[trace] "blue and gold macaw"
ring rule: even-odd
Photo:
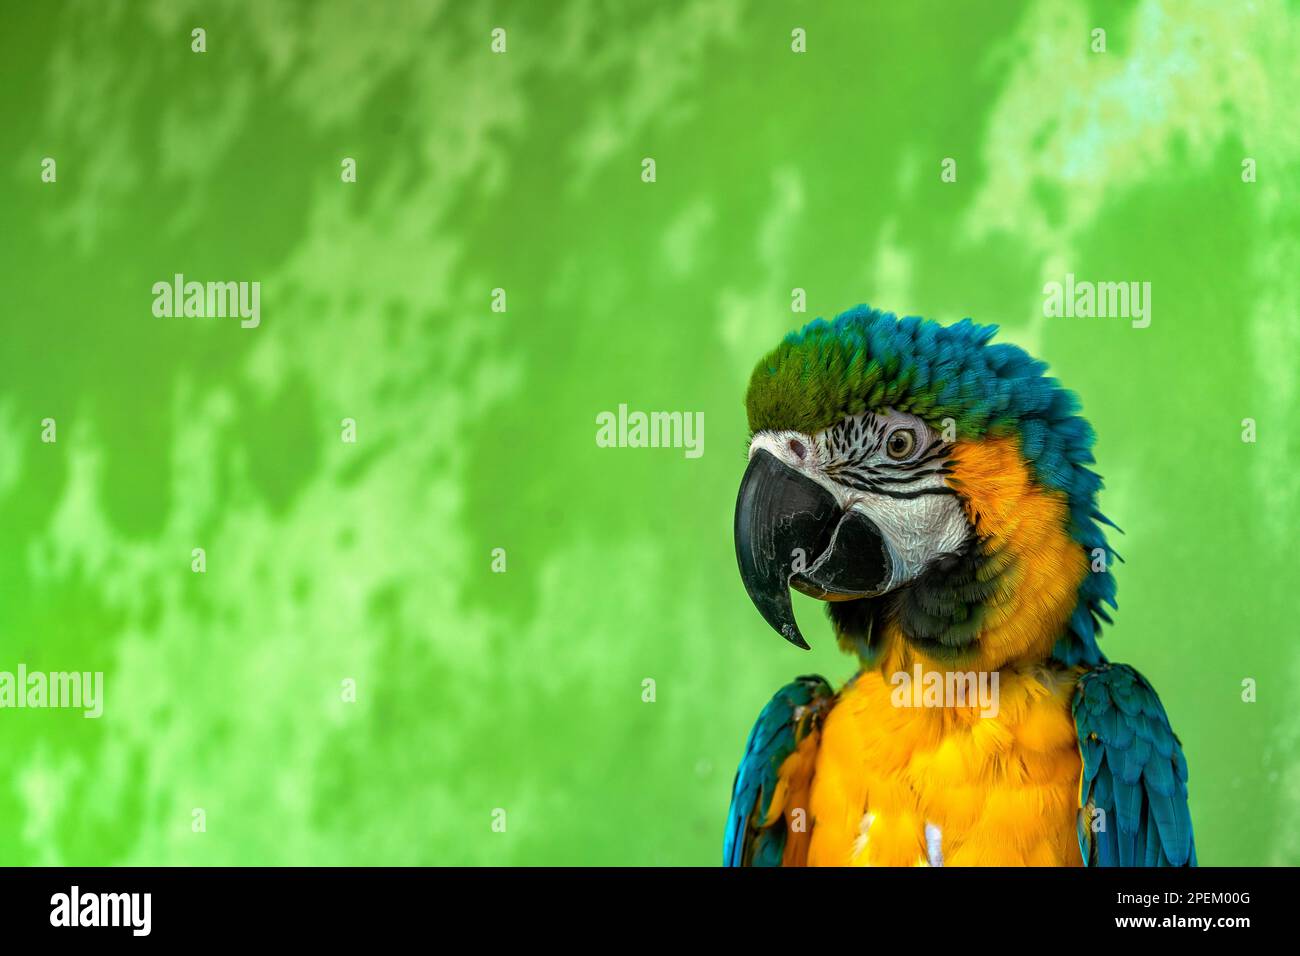
[[[997,329],[965,320],[949,327],[915,317],[901,319],[863,306],[791,334],[757,365],[749,384],[747,406],[752,438],[734,520],[737,558],[747,593],[763,617],[791,643],[807,648],[792,612],[789,587],[825,601],[839,645],[860,660],[860,671],[837,693],[822,677],[803,676],[780,690],[758,716],[735,779],[723,853],[726,865],[1018,865],[1195,866],[1184,755],[1155,691],[1134,668],[1108,662],[1096,642],[1115,605],[1111,550],[1095,500],[1102,481],[1091,471],[1093,435],[1073,395],[1044,373],[1046,366],[1011,344],[989,344]]]

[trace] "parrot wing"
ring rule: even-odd
[[[1188,771],[1179,741],[1153,688],[1135,669],[1125,665],[1104,665],[1080,677],[1072,706],[1083,764],[1080,792],[1079,842],[1085,866],[1196,866],[1196,861],[1187,790]]]
[[[836,698],[829,684],[819,676],[803,676],[782,688],[762,710],[751,732],[735,778],[724,843],[724,866],[780,866],[787,849],[787,823],[784,813],[790,792],[808,786],[822,721]],[[806,758],[798,766],[787,767],[784,775],[781,771],[787,760],[797,752]],[[806,819],[802,838],[806,844],[809,823]]]

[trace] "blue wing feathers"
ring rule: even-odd
[[[1081,814],[1078,831],[1085,864],[1103,866],[1195,866],[1196,858],[1187,795],[1187,767],[1180,744],[1155,691],[1137,671],[1128,666],[1105,664],[1079,678],[1073,709],[1083,763],[1081,803],[1104,812],[1095,829],[1087,814]]]
[[[783,687],[762,710],[747,740],[745,751],[735,777],[724,842],[724,866],[780,866],[785,846],[785,833],[782,827],[761,828],[759,825],[769,812],[781,765],[810,730],[810,722],[800,718],[816,706],[834,697],[833,691],[823,678],[807,675]]]

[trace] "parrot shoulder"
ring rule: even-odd
[[[776,866],[801,860],[806,854],[811,822],[806,817],[806,793],[810,784],[822,722],[835,701],[835,693],[824,677],[805,675],[782,687],[761,711],[747,742],[734,782],[724,841],[724,866]],[[800,821],[790,819],[796,813],[805,815]]]
[[[1078,839],[1085,866],[1196,866],[1196,859],[1188,801],[1188,771],[1181,744],[1154,689],[1136,669],[1122,664],[1103,664],[1082,674],[1075,689],[1072,707],[1082,761]]]

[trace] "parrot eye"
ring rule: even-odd
[[[907,459],[916,448],[917,441],[915,432],[909,428],[899,428],[890,434],[885,445],[887,456],[895,461]]]

